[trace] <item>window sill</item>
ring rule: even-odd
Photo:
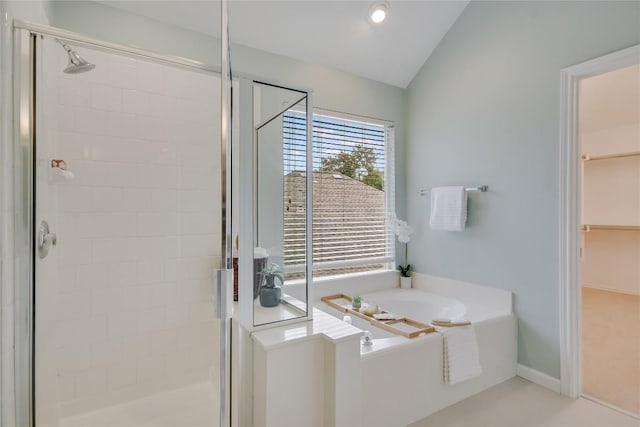
[[[382,269],[378,270],[368,271],[363,272],[349,273],[320,277],[313,280],[313,285],[317,285],[328,284],[344,280],[364,278],[378,277],[394,273],[399,274],[397,270],[391,269]],[[305,279],[297,279],[295,280],[287,281],[283,287],[304,285],[306,283]]]

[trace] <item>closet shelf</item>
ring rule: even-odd
[[[636,231],[640,231],[640,225],[615,225],[593,224],[582,224],[582,230],[587,232],[591,230],[615,230]]]
[[[633,151],[631,152],[621,153],[602,155],[595,156],[591,156],[587,154],[582,154],[582,159],[585,161],[601,160],[618,158],[635,157],[640,156],[640,151]]]

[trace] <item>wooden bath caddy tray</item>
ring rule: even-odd
[[[320,300],[333,308],[342,312],[348,313],[368,321],[372,325],[385,330],[394,334],[403,336],[407,338],[414,338],[424,333],[430,333],[435,331],[435,327],[405,317],[388,320],[379,320],[371,316],[365,314],[352,308],[352,297],[345,294],[336,294],[323,297]],[[380,308],[378,314],[389,313],[385,310]],[[372,305],[362,301],[362,307],[367,307]],[[340,303],[336,300],[346,300],[346,302]],[[400,326],[404,326],[401,330]]]

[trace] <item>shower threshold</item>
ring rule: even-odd
[[[61,420],[60,427],[107,427],[154,426],[158,427],[195,426],[207,426],[216,425],[218,420],[216,388],[209,382],[200,383],[139,399],[106,408],[69,417]]]

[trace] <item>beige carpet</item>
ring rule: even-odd
[[[588,288],[583,288],[583,391],[585,395],[593,397],[640,416],[640,297]]]

